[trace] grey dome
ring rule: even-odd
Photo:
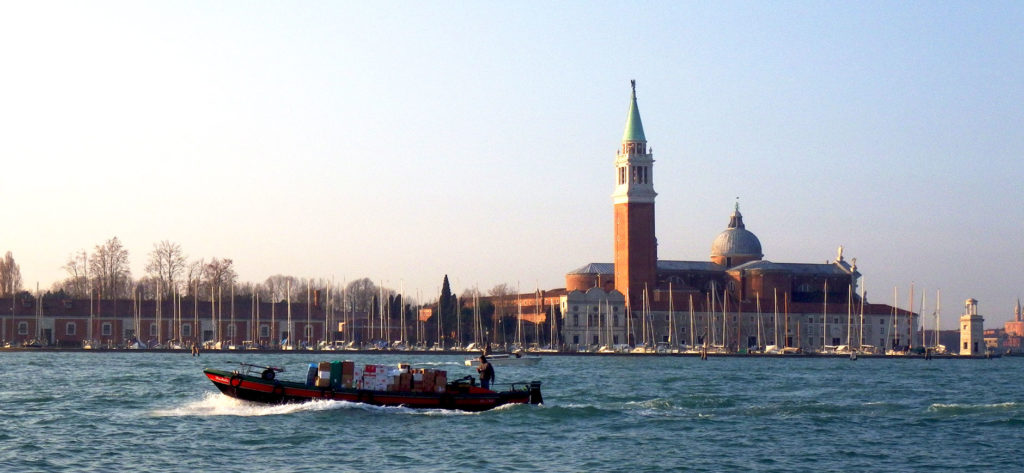
[[[712,245],[711,252],[711,257],[752,257],[758,259],[763,258],[762,248],[759,239],[751,232],[746,230],[742,220],[742,216],[737,207],[730,219],[729,227],[717,236]]]

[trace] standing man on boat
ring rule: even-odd
[[[495,377],[495,373],[492,365],[487,360],[486,355],[482,355],[479,357],[480,362],[477,370],[480,375],[481,386],[485,389],[489,389]]]

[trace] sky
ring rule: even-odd
[[[918,311],[922,292],[930,315],[941,290],[942,327],[954,329],[965,299],[974,297],[989,329],[1011,319],[1017,298],[1023,296],[1024,172],[1024,2],[655,1],[651,2],[260,2],[34,1],[0,5],[0,202],[0,252],[12,251],[27,288],[47,288],[68,275],[62,268],[72,254],[117,237],[130,252],[132,275],[140,278],[153,245],[165,240],[180,244],[189,259],[232,258],[241,281],[260,282],[275,274],[346,282],[363,277],[426,299],[435,297],[446,274],[455,292],[505,283],[523,290],[562,288],[566,272],[592,262],[612,262],[614,162],[629,106],[629,81],[634,78],[646,136],[653,149],[659,259],[706,261],[736,202],[770,262],[817,263],[835,259],[838,246],[857,263],[870,301],[909,306],[912,286]]]

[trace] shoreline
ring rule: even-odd
[[[353,354],[358,355],[463,355],[469,357],[478,356],[479,352],[473,351],[443,350],[310,350],[216,350],[210,349],[199,352],[203,354],[304,354],[327,355]],[[0,349],[0,353],[9,352],[68,352],[121,353],[178,353],[192,355],[189,349],[94,349],[43,347],[11,347]],[[988,355],[976,355],[932,354],[929,358],[922,354],[898,355],[870,354],[858,354],[856,359],[985,359],[1024,356],[1024,353],[1005,353]],[[633,357],[701,357],[701,353],[601,353],[579,352],[530,352],[530,354],[540,356]],[[788,354],[732,353],[706,353],[707,358],[797,358],[801,359],[824,358],[849,359],[849,354],[826,354],[810,353]]]

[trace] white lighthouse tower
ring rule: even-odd
[[[983,333],[983,317],[977,314],[977,300],[972,298],[965,301],[965,312],[960,319],[960,338],[961,342],[960,351],[960,355],[974,356],[984,354],[985,348]]]

